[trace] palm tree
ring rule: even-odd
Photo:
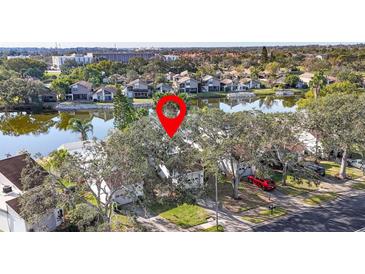
[[[86,141],[88,138],[88,132],[93,132],[93,125],[92,125],[90,120],[83,121],[79,119],[74,118],[69,121],[68,128],[69,129],[73,132],[76,132],[81,134],[81,139],[82,141]]]
[[[315,73],[309,84],[313,91],[315,100],[319,97],[321,89],[326,85],[327,81],[327,80],[322,71],[320,71]]]

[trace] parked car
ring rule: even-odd
[[[275,182],[271,179],[261,179],[251,175],[247,177],[249,182],[252,183],[266,191],[270,191],[275,189],[276,187],[276,186]]]
[[[349,166],[350,166],[363,170],[365,169],[365,163],[360,159],[348,159],[347,161]]]
[[[304,164],[304,167],[310,169],[314,171],[319,175],[321,176],[325,176],[325,168],[317,164],[308,162]]]

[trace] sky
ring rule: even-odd
[[[347,42],[343,43],[339,42],[53,42],[55,43],[47,42],[0,42],[0,47],[40,47],[53,48],[57,46],[59,48],[87,47],[91,47],[128,48],[143,48],[154,47],[158,48],[185,47],[241,47],[264,46],[292,46],[315,45],[327,45],[350,44],[357,44],[354,42]]]

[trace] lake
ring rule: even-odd
[[[80,141],[80,135],[67,129],[67,126],[70,119],[75,118],[83,120],[90,120],[94,127],[94,132],[88,137],[95,137],[99,139],[105,138],[108,134],[109,130],[113,129],[113,111],[96,111],[56,112],[36,114],[22,112],[0,113],[0,159],[5,157],[7,154],[16,155],[18,152],[26,150],[32,154],[40,153],[46,155],[65,143]],[[230,101],[226,99],[208,99],[192,100],[191,105],[198,107],[212,107],[219,108],[226,112],[232,112],[252,110],[260,110],[267,113],[278,112],[292,112],[297,110],[295,104],[298,99],[297,97],[291,97],[280,99],[269,96],[268,97],[256,98],[243,101]]]

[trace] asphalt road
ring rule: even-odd
[[[305,211],[277,221],[272,223],[260,226],[256,226],[253,230],[255,231],[278,232],[282,232],[286,231],[290,232],[349,232],[358,230],[365,227],[365,192],[356,196],[343,198],[323,206],[310,209]]]

